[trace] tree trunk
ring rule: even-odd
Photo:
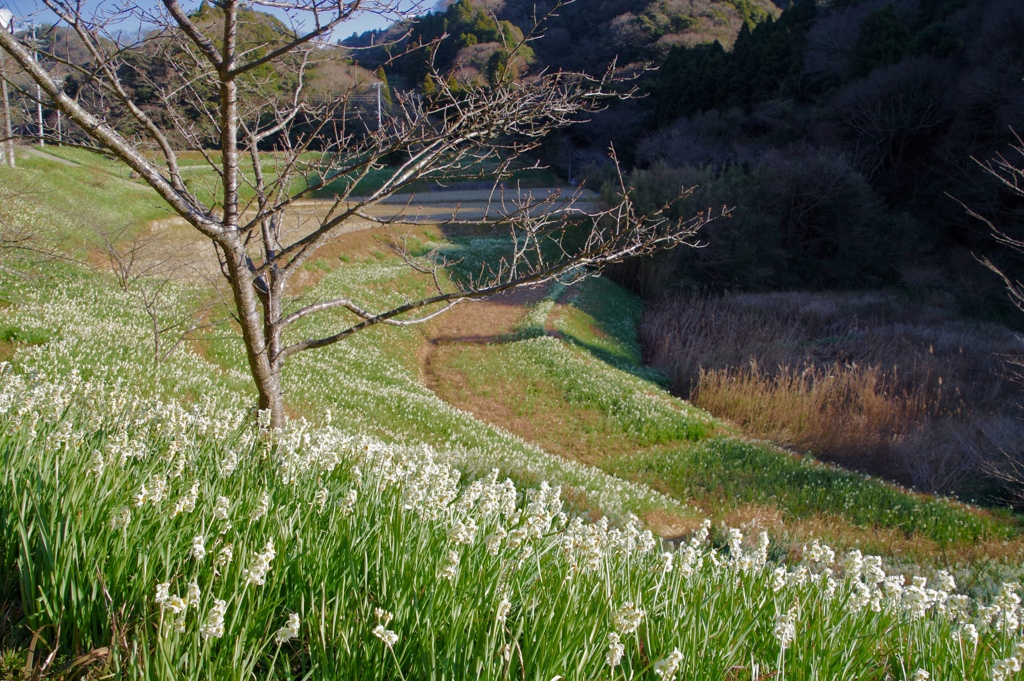
[[[7,59],[6,54],[0,55],[0,88],[2,88],[2,102],[4,122],[3,132],[5,137],[4,145],[4,154],[7,165],[11,168],[15,168],[16,165],[10,109],[8,89],[6,74]]]
[[[271,427],[279,428],[284,425],[284,403],[280,385],[280,362],[271,357],[265,330],[272,327],[264,324],[264,319],[253,282],[253,278],[242,243],[237,238],[232,246],[224,248],[233,300],[237,310],[250,371],[259,394],[259,409],[271,411]]]

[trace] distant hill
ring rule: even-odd
[[[588,0],[567,5],[549,19],[535,47],[540,62],[553,67],[589,71],[603,68],[615,57],[623,64],[639,61],[661,62],[673,46],[699,44],[716,40],[731,47],[743,24],[754,24],[779,15],[780,9],[772,0]],[[498,0],[498,14],[524,28],[533,24],[535,4],[538,17],[551,10],[555,3],[550,0],[535,3],[531,0]]]
[[[217,91],[202,85],[182,88],[189,79],[189,61],[172,32],[153,31],[129,48],[120,49],[110,40],[101,41],[99,51],[110,55],[122,84],[133,100],[169,137],[174,144],[184,148],[197,143],[212,149],[218,145],[218,132],[210,126],[203,109],[216,109],[219,105]],[[95,66],[94,56],[73,29],[58,25],[39,25],[37,29],[37,49],[51,75],[61,80],[65,93],[96,105],[110,107],[119,129],[130,136],[139,123],[88,75],[88,69]],[[343,93],[353,94],[353,110],[371,95],[377,76],[355,64],[342,46],[318,48],[302,66],[302,96],[313,100]],[[240,97],[260,100],[278,97],[290,98],[298,82],[299,64],[298,58],[260,66],[239,79]],[[253,54],[264,54],[294,37],[293,30],[275,16],[246,7],[240,11],[239,45]],[[216,45],[220,42],[224,15],[217,6],[203,2],[189,17]],[[34,135],[35,129],[34,107],[26,97],[15,108],[13,123],[16,134]],[[10,63],[6,75],[16,87],[15,94],[32,91],[28,75]],[[87,141],[84,132],[65,125],[65,141]],[[57,128],[56,110],[44,107],[43,114],[47,128]],[[349,115],[358,123],[358,111]],[[84,70],[73,69],[68,64],[80,65]]]
[[[344,46],[365,48],[398,40],[407,30],[412,35],[404,45],[429,42],[446,32],[452,37],[451,44],[431,56],[441,72],[461,69],[475,57],[480,64],[478,45],[490,44],[495,49],[500,40],[494,35],[499,23],[507,28],[505,39],[532,32],[538,18],[543,20],[538,39],[530,42],[532,69],[548,68],[600,72],[616,59],[620,65],[642,62],[661,63],[674,46],[700,44],[717,40],[725,46],[731,46],[744,25],[750,26],[780,14],[782,9],[770,0],[590,0],[571,3],[556,9],[556,0],[453,0],[444,8],[381,31],[368,32],[343,41]],[[361,49],[356,57],[359,64],[376,69],[389,56],[385,49]],[[415,81],[420,74],[404,59],[397,70]],[[421,53],[419,63],[425,61],[426,55]]]

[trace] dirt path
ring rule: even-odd
[[[418,354],[424,384],[431,390],[457,407],[473,411],[476,405],[469,394],[460,388],[460,378],[443,369],[445,355],[463,344],[486,344],[496,342],[511,333],[528,312],[530,307],[545,297],[548,289],[544,286],[519,290],[491,299],[461,304],[446,314],[428,323],[424,329],[425,341]]]
[[[508,191],[503,195],[485,190],[440,190],[411,195],[396,195],[363,210],[368,217],[391,221],[394,229],[398,232],[453,220],[471,223],[489,217],[494,218],[502,212],[516,210],[517,204],[531,197],[537,200],[552,196],[552,203],[539,206],[534,212],[566,212],[566,206],[560,199],[563,191],[556,188],[538,188],[519,192]],[[146,242],[143,255],[146,267],[155,275],[191,281],[217,282],[221,278],[219,265],[212,245],[183,219],[175,215],[151,222],[148,234],[139,238]],[[285,215],[282,231],[285,241],[308,234],[318,227],[332,208],[334,202],[327,200],[298,201]],[[372,220],[355,217],[340,231],[334,241],[326,246],[325,253],[347,252],[351,248],[362,253],[373,240],[354,236],[356,232],[373,233],[383,231],[382,225]],[[572,209],[590,211],[596,208],[598,197],[592,192],[581,192]],[[73,165],[79,165],[33,149],[34,155]],[[302,287],[315,284],[315,277],[306,277],[309,281],[296,282]],[[452,229],[463,229],[455,224]]]
[[[566,421],[577,417],[586,419],[586,415],[569,414],[562,411],[524,408],[530,400],[530,386],[523,384],[497,384],[481,389],[478,376],[471,376],[457,368],[460,362],[470,361],[488,351],[482,346],[502,342],[528,314],[532,306],[544,299],[549,290],[548,285],[536,288],[520,290],[492,300],[461,305],[425,327],[425,339],[418,356],[423,384],[443,400],[474,415],[478,420],[506,429],[554,454],[588,463],[594,463],[593,444],[571,436],[574,441],[568,442],[564,436],[574,430]],[[546,391],[553,387],[536,384],[531,387]]]
[[[55,162],[59,164],[71,167],[81,167],[81,164],[50,154],[33,146],[28,147],[18,147],[17,150],[23,153],[29,155]]]
[[[391,196],[383,201],[374,209],[382,214],[401,210],[401,220],[408,222],[472,221],[496,218],[501,215],[524,210],[526,205],[533,205],[528,212],[534,216],[546,214],[555,215],[596,211],[599,204],[599,196],[591,191],[544,187],[531,189],[495,191],[485,189],[437,190]]]
[[[547,297],[549,286],[517,291],[492,300],[461,305],[424,327],[425,340],[418,353],[422,382],[441,399],[458,408],[470,413],[478,420],[507,430],[553,454],[595,466],[611,441],[600,434],[590,434],[592,415],[585,410],[547,409],[522,409],[523,403],[532,399],[524,385],[503,385],[494,393],[467,384],[467,375],[452,366],[467,349],[481,346],[502,341],[529,312],[531,307]],[[696,529],[696,521],[659,510],[645,514],[644,520],[653,532],[662,537],[672,539],[681,537]],[[590,507],[594,520],[602,514],[598,507]],[[583,509],[589,506],[584,496],[576,499]]]

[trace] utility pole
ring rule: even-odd
[[[56,146],[61,147],[63,143],[62,124],[62,117],[60,109],[56,108],[56,128],[55,132],[56,140]],[[66,76],[55,76],[54,80],[59,89],[63,89]],[[54,53],[56,53],[56,42],[54,48]]]
[[[41,98],[41,89],[37,82],[35,88],[36,93],[37,113],[38,125],[39,143],[40,147],[45,147],[43,113]],[[39,62],[38,51],[38,44],[36,34],[37,27],[34,23],[32,27],[33,31],[33,55],[34,61]]]
[[[4,116],[4,132],[5,136],[4,147],[7,166],[16,168],[13,140],[6,72],[7,59],[5,53],[0,53],[0,88],[2,92]],[[10,10],[0,9],[0,30],[13,32],[14,17]]]
[[[10,111],[8,90],[5,69],[6,61],[6,57],[0,57],[0,84],[2,84],[2,93],[4,113],[4,129],[5,135],[4,146],[7,165],[12,168],[16,167],[13,142],[13,135]]]
[[[382,82],[375,83],[377,91],[377,130],[380,131],[382,127]]]

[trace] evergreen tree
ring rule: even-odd
[[[460,50],[483,43],[498,43],[502,46],[497,50],[507,56],[515,49],[515,63],[511,69],[504,67],[500,69],[502,73],[517,77],[519,68],[534,61],[534,52],[529,45],[519,45],[524,35],[520,28],[505,20],[497,21],[493,15],[474,4],[473,0],[459,0],[444,11],[428,14],[418,19],[411,27],[410,40],[412,44],[426,45],[439,40],[436,49],[427,53],[413,53],[399,59],[396,68],[411,82],[423,82],[431,65],[443,74],[450,70]],[[493,60],[493,69],[490,61],[484,70],[489,79],[498,72],[497,60]],[[443,35],[457,36],[453,39],[440,40]]]
[[[740,107],[748,111],[755,105],[778,95],[787,80],[797,77],[802,67],[803,35],[818,13],[814,0],[801,0],[788,8],[777,21],[770,17],[752,27],[746,24],[741,27],[732,51],[727,53],[719,42],[689,48],[677,47],[671,51],[662,68],[660,77],[653,90],[658,98],[655,117],[658,124],[663,125],[677,118],[716,108]]]
[[[894,6],[890,4],[868,16],[861,26],[854,54],[854,68],[857,75],[865,75],[874,69],[896,63],[913,52],[914,46],[913,34],[897,15]]]
[[[390,110],[393,105],[393,100],[387,76],[383,66],[380,66],[375,73],[375,75],[381,83],[381,92],[382,102],[385,107]]]

